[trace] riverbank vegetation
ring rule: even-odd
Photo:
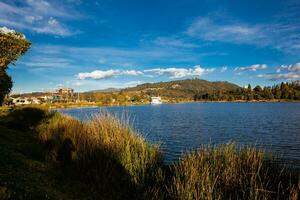
[[[120,119],[107,113],[96,116],[85,122],[44,109],[26,107],[9,110],[3,108],[0,117],[0,198],[5,199],[175,199],[295,199],[299,198],[300,183],[299,172],[281,164],[272,156],[253,147],[240,147],[235,144],[225,144],[217,147],[213,146],[203,146],[198,149],[185,155],[178,161],[170,165],[163,164],[163,156],[158,145],[148,143],[145,139],[133,130],[126,119]]]

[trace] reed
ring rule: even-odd
[[[171,166],[171,176],[167,188],[168,194],[170,199],[183,199],[187,200],[198,199],[249,199],[253,200],[260,199],[298,199],[300,183],[296,183],[299,175],[293,173],[275,162],[275,158],[273,158],[261,150],[257,150],[253,147],[244,147],[238,148],[236,144],[227,144],[216,147],[202,146],[199,150],[187,154],[177,163]]]
[[[57,114],[37,127],[39,138],[49,149],[50,159],[58,161],[65,166],[72,164],[85,180],[90,182],[107,191],[107,185],[117,190],[126,190],[140,192],[153,183],[154,172],[158,170],[161,165],[162,161],[158,146],[150,144],[142,137],[136,134],[133,129],[129,126],[127,120],[120,120],[108,113],[103,113],[85,122],[81,122],[73,118]],[[64,144],[69,141],[69,148]]]

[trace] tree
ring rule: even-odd
[[[274,95],[275,99],[280,99],[281,97],[281,91],[279,86],[277,85],[276,84],[274,91]]]
[[[6,71],[8,68],[9,64],[13,64],[14,65],[16,60],[22,55],[30,48],[31,44],[25,37],[24,35],[13,30],[11,30],[5,27],[1,27],[3,28],[0,28],[0,104],[1,106],[5,97],[11,90],[13,84],[11,78],[7,73]]]
[[[258,84],[253,90],[256,92],[261,92],[262,90],[262,89]]]
[[[4,70],[0,70],[0,104],[1,106],[3,102],[6,95],[10,93],[11,89],[13,84],[11,78]]]
[[[251,85],[249,83],[247,88],[248,90],[248,92],[250,92],[252,91]]]

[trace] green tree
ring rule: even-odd
[[[1,106],[5,97],[11,90],[13,83],[10,76],[6,72],[10,63],[14,65],[16,60],[22,55],[30,48],[31,44],[25,37],[24,35],[16,32],[5,27],[1,27],[3,28],[0,28],[0,104]]]
[[[6,95],[7,94],[11,91],[12,86],[12,82],[11,77],[5,72],[7,71],[1,70],[0,71],[0,104],[1,106],[3,102]]]
[[[288,83],[281,83],[280,90],[281,88],[281,98],[284,99],[288,99],[290,95]]]
[[[252,90],[251,85],[249,83],[247,88],[248,92],[251,92]]]
[[[253,89],[255,92],[262,92],[262,88],[258,85]]]
[[[274,95],[275,99],[280,99],[281,97],[281,91],[279,86],[277,85],[276,84],[274,91]]]

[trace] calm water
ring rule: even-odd
[[[240,144],[249,144],[256,145],[281,155],[285,159],[290,162],[295,166],[300,166],[300,103],[191,103],[187,104],[180,104],[150,105],[119,107],[60,109],[59,111],[77,118],[84,120],[94,114],[98,113],[103,109],[118,115],[129,115],[134,128],[149,140],[153,142],[160,142],[164,153],[166,162],[174,161],[179,158],[182,153],[188,150],[197,148],[202,144],[210,144],[215,145],[234,141]]]

